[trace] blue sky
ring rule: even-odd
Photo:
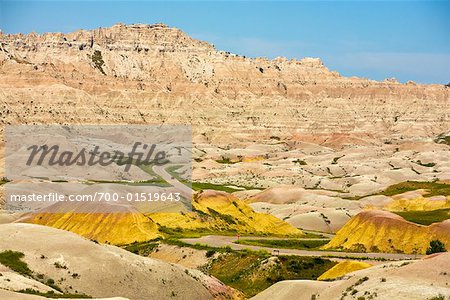
[[[329,68],[347,76],[357,76],[380,80],[390,77],[395,77],[403,82],[410,80],[423,83],[450,83],[450,1],[370,1],[336,1],[326,2],[300,1],[278,2],[237,1],[169,2],[141,1],[137,2],[105,1],[55,1],[51,2],[33,1],[0,1],[0,28],[4,33],[57,31],[68,32],[82,28],[87,29],[110,26],[116,23],[151,23],[162,22],[181,29],[192,36],[212,43],[219,49],[252,57],[261,56],[268,57],[285,56],[289,58],[320,57]]]

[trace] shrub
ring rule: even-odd
[[[426,252],[427,255],[435,253],[444,252],[446,252],[447,251],[445,247],[444,243],[443,243],[439,240],[434,240],[432,241],[431,241],[429,246]]]
[[[206,257],[208,257],[208,258],[213,256],[216,252],[215,250],[208,250],[206,253]]]
[[[96,68],[104,75],[106,75],[105,71],[103,69],[104,62],[103,60],[101,51],[97,50],[95,50],[93,55],[91,57],[92,61],[94,64],[95,68]]]
[[[20,252],[8,250],[7,250],[0,253],[0,263],[14,271],[20,274],[25,275],[31,276],[32,272],[28,267],[26,263],[21,260],[24,256],[24,254]]]

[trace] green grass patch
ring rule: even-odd
[[[131,244],[124,246],[123,248],[128,251],[142,256],[148,256],[158,245],[158,239],[154,240],[142,242],[135,242]]]
[[[21,293],[35,295],[42,296],[48,298],[58,298],[56,299],[65,298],[69,298],[73,299],[75,298],[84,299],[91,298],[93,297],[83,294],[72,294],[66,293],[58,294],[52,291],[46,292],[41,292],[33,289],[27,288],[27,289],[18,291]]]
[[[90,180],[89,183],[101,183],[99,184],[106,183],[121,184],[125,185],[134,186],[150,186],[167,187],[171,186],[171,185],[161,178],[161,179],[146,180],[136,181],[115,180]]]
[[[221,159],[216,160],[216,162],[223,164],[234,164],[239,162],[241,161],[233,161],[228,157],[226,157],[222,156]]]
[[[51,292],[42,293],[38,291],[31,289],[21,290],[20,293],[25,293],[39,295],[49,298],[92,298],[84,294],[65,294],[61,288],[57,286],[54,280],[50,278],[46,277],[42,274],[37,274],[32,271],[28,266],[26,262],[22,261],[25,255],[21,252],[9,250],[4,250],[6,251],[0,252],[0,263],[5,266],[9,268],[15,272],[20,274],[24,276],[30,277],[58,291],[63,294],[58,294]]]
[[[226,214],[223,214],[209,207],[208,206],[208,210],[211,216],[215,218],[218,218],[222,220],[231,225],[233,225],[237,224],[234,217],[230,215]]]
[[[388,188],[377,194],[382,195],[391,196],[403,193],[420,189],[424,189],[428,191],[427,197],[435,196],[439,195],[448,196],[450,195],[450,184],[441,183],[435,182],[429,182],[409,181],[404,182],[389,186]]]
[[[323,239],[327,238],[326,236],[320,233],[307,232],[303,232],[302,238],[319,239]]]
[[[192,189],[196,191],[205,190],[209,189],[214,190],[223,191],[228,193],[232,193],[238,191],[240,191],[240,189],[235,188],[224,185],[215,184],[211,183],[203,182],[192,182]]]
[[[230,246],[222,247],[214,247],[203,244],[197,243],[193,244],[187,243],[175,238],[168,238],[163,240],[160,242],[170,245],[174,245],[180,247],[186,247],[198,250],[211,251],[223,253],[227,252],[231,252],[233,251]]]
[[[4,177],[0,179],[0,185],[6,184],[7,183],[11,181],[9,180],[5,177]]]
[[[226,284],[244,293],[247,297],[251,297],[279,281],[286,280],[305,279],[314,280],[326,271],[333,267],[336,263],[329,260],[316,257],[281,256],[268,260],[270,256],[268,253],[261,253],[249,251],[242,251],[240,252],[234,252],[221,255],[206,267],[204,271],[214,276]]]
[[[219,229],[209,228],[184,229],[180,227],[173,228],[159,225],[159,230],[163,235],[166,238],[182,239],[185,238],[199,238],[203,236],[211,235],[228,236],[235,236],[239,233],[254,237],[266,237],[270,236],[282,238],[295,238],[297,237],[302,238],[306,236],[301,235],[282,235],[270,234],[262,232],[246,232],[244,233],[240,232],[236,229],[225,227]],[[313,237],[316,238],[317,236]]]
[[[180,165],[174,165],[166,168],[166,170],[170,175],[176,179],[181,182],[183,182],[186,180],[182,178],[180,173],[176,172],[176,171],[182,167],[184,166]]]
[[[287,249],[292,249],[309,250],[316,249],[328,243],[330,240],[323,240],[319,239],[313,240],[289,239],[241,239],[233,243],[239,244],[256,246],[276,248]]]
[[[232,193],[237,191],[246,190],[251,190],[256,189],[260,190],[264,189],[259,187],[245,186],[238,186],[234,187],[235,185],[230,186],[228,185],[223,185],[204,182],[192,182],[192,189],[196,191],[205,190],[209,189],[210,190],[225,191],[223,192]]]
[[[429,225],[433,223],[440,222],[450,219],[450,209],[438,209],[440,210],[424,211],[403,211],[393,212],[396,214],[411,222],[424,225]]]
[[[438,136],[435,140],[436,143],[450,145],[450,136],[444,135],[446,134],[442,134]]]
[[[173,228],[159,225],[159,231],[163,234],[165,238],[174,238],[178,239],[185,238],[197,238],[208,235],[213,235],[232,236],[237,234],[237,231],[232,229],[228,229],[225,231],[216,230],[208,228],[185,229],[178,227]]]
[[[31,276],[32,272],[29,268],[27,264],[21,260],[24,256],[25,255],[21,252],[14,251],[10,250],[7,250],[0,253],[0,263],[5,266],[18,273],[22,275]]]

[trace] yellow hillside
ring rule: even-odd
[[[420,197],[412,199],[396,199],[389,203],[385,208],[391,211],[430,211],[434,210],[450,208],[450,196],[445,199],[439,200],[433,200],[428,198]]]
[[[357,261],[352,261],[346,260],[348,261],[344,261],[340,262],[324,273],[317,279],[320,280],[329,280],[333,279],[338,278],[352,272],[359,270],[368,268],[372,266],[371,264]]]
[[[81,211],[64,209],[59,205],[54,212],[39,213],[30,215],[25,222],[49,226],[74,232],[85,237],[102,243],[121,244],[150,240],[161,236],[166,229],[172,229],[177,232],[188,231],[200,231],[204,230],[224,233],[233,232],[267,235],[282,235],[299,236],[303,233],[289,224],[271,215],[255,212],[247,205],[235,197],[224,192],[206,191],[195,196],[193,202],[193,212],[185,213],[161,213],[144,215],[138,212],[116,212],[102,213],[99,207],[89,214],[85,206]]]
[[[121,244],[127,244],[136,241],[144,241],[157,238],[159,234],[157,225],[140,213],[114,212],[116,213],[40,213],[31,216],[26,222],[54,227],[60,229],[67,230],[76,233],[89,239],[95,240],[102,243]]]
[[[208,190],[200,193],[195,196],[192,205],[195,212],[183,214],[167,213],[152,214],[148,215],[153,221],[161,226],[175,229],[190,230],[207,230],[223,232],[232,232],[277,235],[292,235],[299,236],[303,234],[300,230],[285,222],[269,214],[254,212],[251,207],[232,195],[222,192]]]
[[[336,235],[323,249],[340,249],[358,252],[375,252],[421,254],[425,254],[426,250],[429,245],[430,241],[438,239],[444,243],[447,249],[450,249],[450,220],[445,221],[427,226],[423,226],[406,221],[401,217],[390,212],[373,210],[362,212],[355,216],[342,228],[338,231]]]

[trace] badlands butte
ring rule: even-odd
[[[6,125],[29,124],[191,124],[193,132],[193,213],[104,213],[94,209],[91,213],[54,209],[52,213],[0,214],[0,251],[11,251],[29,266],[25,273],[4,260],[5,252],[0,253],[1,273],[11,281],[0,281],[0,297],[22,300],[27,290],[29,299],[37,299],[50,293],[144,299],[150,294],[157,298],[209,299],[214,298],[303,299],[428,299],[437,296],[450,297],[449,253],[423,258],[432,242],[438,240],[446,249],[450,249],[450,87],[437,84],[398,83],[394,78],[380,81],[344,76],[330,70],[318,58],[286,59],[249,58],[217,49],[209,43],[191,38],[181,30],[164,25],[118,24],[111,27],[63,33],[0,34],[0,130],[2,134],[0,164],[5,164],[3,131]],[[197,237],[208,234],[206,245],[195,244]],[[184,178],[178,169],[168,170],[174,178]],[[101,279],[102,272],[112,272],[114,279]],[[48,241],[48,246],[32,241],[34,236]],[[238,234],[243,237],[237,244],[229,237]],[[149,283],[153,286],[145,289],[132,288]],[[11,183],[3,177],[1,189]],[[269,252],[245,251],[245,247]],[[341,261],[349,257],[364,261]],[[231,270],[240,267],[242,272],[234,274]]]

